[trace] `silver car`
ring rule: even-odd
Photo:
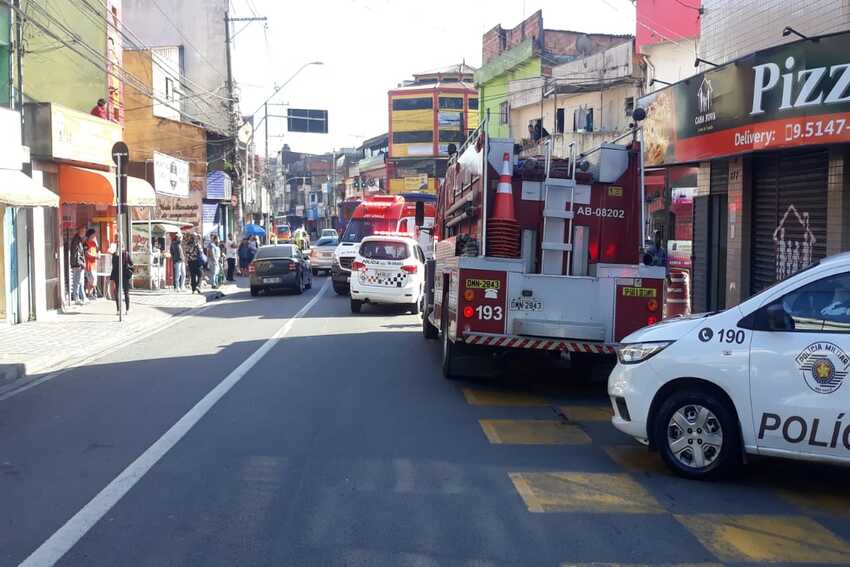
[[[338,244],[338,237],[321,237],[311,246],[309,255],[313,274],[317,276],[319,272],[324,271],[329,273],[332,267],[334,251]]]

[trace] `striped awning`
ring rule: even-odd
[[[232,193],[232,182],[230,177],[226,172],[216,170],[209,173],[207,177],[207,193],[206,198],[213,200],[230,200]]]

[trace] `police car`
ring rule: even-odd
[[[850,252],[826,258],[727,311],[670,319],[627,336],[618,349],[618,363],[609,379],[608,390],[615,413],[613,426],[658,450],[671,470],[690,478],[711,478],[731,469],[750,454],[850,464],[850,339]]]
[[[424,287],[424,270],[425,256],[417,241],[409,237],[389,235],[378,235],[364,238],[360,244],[354,260],[351,265],[350,292],[350,304],[352,313],[360,313],[363,303],[384,304],[406,304],[414,314],[420,313]]]

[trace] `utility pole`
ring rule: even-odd
[[[16,77],[15,81],[17,85],[15,91],[15,100],[14,105],[16,110],[20,113],[22,136],[23,140],[24,121],[23,104],[23,72],[22,68],[23,60],[23,19],[21,5],[21,0],[13,0],[13,8],[11,12],[14,18],[14,41],[15,61]]]

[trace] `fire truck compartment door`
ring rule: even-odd
[[[509,277],[508,316],[509,329],[516,335],[599,341],[609,341],[613,309],[610,299],[613,287],[613,280],[588,277],[573,277],[510,273]]]

